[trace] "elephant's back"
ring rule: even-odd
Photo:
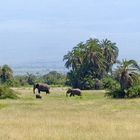
[[[39,83],[39,87],[43,89],[43,88],[47,89],[45,88],[49,88],[49,85],[45,83]]]
[[[80,94],[81,92],[81,90],[79,89],[72,89],[72,93],[74,93],[77,94],[75,93]]]

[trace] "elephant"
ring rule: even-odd
[[[71,98],[71,96],[73,96],[78,95],[76,96],[81,96],[82,94],[81,95],[81,90],[79,89],[68,89],[66,93],[66,95],[67,97],[69,93]]]
[[[48,84],[37,83],[37,85],[36,83],[33,87],[33,91],[35,95],[35,89],[39,89],[38,90],[39,95],[41,91],[44,92],[46,92],[46,95],[48,93],[49,94],[50,93],[49,89],[50,89],[48,85]]]

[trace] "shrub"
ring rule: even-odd
[[[124,90],[118,89],[120,88],[112,90],[111,90],[104,95],[109,96],[113,98],[135,98],[140,97],[140,86],[136,85],[138,86],[129,87],[131,88]]]
[[[11,89],[5,86],[0,86],[0,99],[7,99],[5,98],[13,99],[17,99],[18,97],[16,93]]]
[[[84,89],[89,90],[90,89],[94,89],[95,81],[90,77],[84,77],[86,78],[82,78],[84,79],[79,82],[80,84],[80,89]]]
[[[102,85],[104,89],[107,89],[114,90],[118,88],[119,88],[119,83],[117,81],[110,77],[104,77],[106,78],[102,79]]]
[[[105,93],[105,96],[108,96],[112,98],[124,98],[125,96],[125,92],[118,88],[118,89],[111,90]]]
[[[42,82],[46,83],[50,85],[65,85],[66,80],[66,76],[63,74],[59,73],[56,71],[50,71],[52,72],[47,73],[49,74],[43,75],[42,80]]]
[[[134,86],[126,90],[125,91],[125,96],[128,98],[133,98],[140,97],[140,86]]]

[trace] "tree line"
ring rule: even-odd
[[[0,67],[0,84],[3,85],[11,87],[26,86],[34,85],[36,83],[46,83],[50,85],[59,86],[64,86],[65,84],[66,79],[66,75],[58,72],[56,71],[51,71],[48,73],[44,75],[38,74],[27,73],[23,75],[15,75],[14,76],[13,71],[11,67],[7,65],[2,65],[4,66]]]

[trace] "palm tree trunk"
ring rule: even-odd
[[[132,82],[130,76],[127,71],[125,71],[121,74],[120,85],[122,90],[127,89],[132,86]]]

